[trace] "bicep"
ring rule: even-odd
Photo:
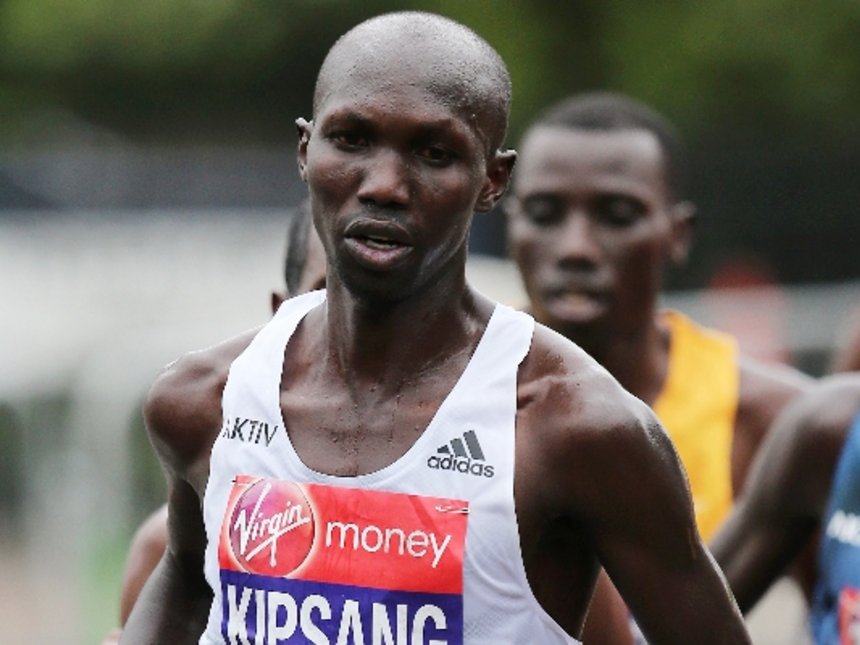
[[[739,641],[743,642],[743,627],[724,580],[709,553],[702,544],[696,527],[687,480],[673,447],[661,426],[649,415],[643,424],[624,433],[624,440],[614,447],[612,469],[604,469],[607,499],[601,507],[593,510],[593,537],[601,561],[647,636],[654,642],[706,642],[720,631],[737,632]]]

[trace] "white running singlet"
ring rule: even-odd
[[[223,425],[212,452],[203,512],[207,537],[205,573],[215,595],[201,644],[240,644],[311,643],[315,645],[566,645],[577,643],[547,615],[532,595],[522,562],[513,497],[517,369],[530,347],[534,323],[529,316],[498,304],[464,372],[421,436],[401,458],[379,471],[354,477],[338,477],[315,472],[303,464],[291,444],[280,410],[280,385],[286,345],[303,316],[324,301],[325,292],[314,292],[287,301],[231,366],[222,399]]]

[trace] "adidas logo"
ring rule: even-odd
[[[464,432],[462,438],[454,438],[448,443],[438,448],[435,455],[430,456],[426,462],[430,469],[452,471],[490,478],[494,476],[494,466],[485,463],[484,454],[474,430]]]

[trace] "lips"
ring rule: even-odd
[[[344,237],[347,250],[357,263],[366,268],[381,271],[395,267],[411,253],[413,247],[410,235],[399,223],[365,218],[354,221],[347,226]]]
[[[557,318],[572,322],[584,322],[594,318],[602,313],[607,305],[607,295],[599,290],[576,287],[568,287],[563,289],[555,289],[544,295],[545,305]]]

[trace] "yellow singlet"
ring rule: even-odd
[[[694,503],[697,524],[704,542],[708,541],[727,514],[732,504],[731,459],[733,432],[738,402],[739,382],[738,353],[736,341],[728,335],[702,327],[678,312],[668,311],[660,314],[670,331],[670,348],[667,378],[662,391],[653,405],[655,413],[667,429],[688,475]]]

